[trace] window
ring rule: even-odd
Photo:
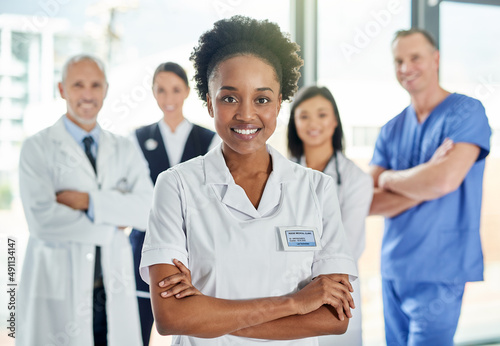
[[[409,101],[406,91],[400,87],[394,75],[392,60],[391,43],[395,31],[410,27],[410,0],[397,1],[387,0],[365,1],[362,6],[357,2],[334,0],[318,0],[318,84],[329,88],[337,101],[345,133],[347,150],[357,146],[374,145],[353,136],[360,136],[361,128],[380,127],[393,117],[398,114],[408,105]]]

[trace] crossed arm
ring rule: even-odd
[[[279,340],[303,338],[320,335],[344,333],[348,325],[348,318],[344,318],[344,314],[351,318],[350,308],[354,308],[354,303],[350,294],[352,290],[347,275],[341,274],[321,275],[297,293],[285,296],[245,300],[225,300],[202,295],[192,286],[189,270],[178,261],[173,262],[177,265],[160,264],[149,266],[151,298],[156,325],[160,334],[189,335],[204,338],[212,338],[228,334],[247,337]]]
[[[370,215],[381,215],[387,217],[393,217],[425,201],[437,199],[457,189],[463,181],[468,172],[475,162],[480,152],[480,147],[469,143],[455,143],[447,139],[436,151],[431,159],[427,162],[406,170],[395,171],[372,165],[370,172],[374,180],[374,194],[370,210]]]
[[[137,149],[130,142],[125,142],[121,145],[128,145],[123,150],[128,153],[127,161],[121,162],[124,173],[123,177],[129,184],[127,191],[122,191],[116,188],[98,189],[87,191],[65,190],[56,192],[56,202],[78,211],[88,211],[91,199],[93,203],[92,218],[94,224],[102,224],[122,227],[131,226],[140,229],[145,229],[147,218],[143,216],[148,214],[153,191],[153,187],[148,172],[147,166],[140,161],[140,155]],[[117,205],[121,208],[112,208]]]

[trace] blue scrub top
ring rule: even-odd
[[[463,142],[477,145],[481,150],[477,160],[458,189],[440,198],[422,203],[392,218],[386,218],[382,248],[381,269],[384,279],[443,282],[456,284],[471,281],[479,281],[483,279],[483,258],[479,233],[482,192],[482,186],[485,158],[489,154],[491,132],[484,108],[480,101],[460,94],[451,94],[435,108],[423,123],[419,123],[414,109],[411,105],[382,128],[377,141],[371,164],[393,170],[404,170],[429,161],[433,154],[446,138],[450,138],[456,143]]]

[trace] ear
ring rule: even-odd
[[[191,90],[190,87],[187,87],[187,91],[185,99],[187,99],[189,97],[190,91]]]
[[[437,69],[439,69],[440,55],[439,49],[438,51],[437,49],[433,52],[433,56],[434,62],[436,65]]]
[[[58,89],[61,96],[61,98],[65,99],[65,97],[63,85],[60,81],[58,84]]]
[[[208,92],[206,95],[206,99],[208,112],[210,116],[210,117],[214,118],[214,114],[212,102],[210,96]]]

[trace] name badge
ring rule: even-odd
[[[279,231],[282,244],[284,251],[315,251],[321,249],[321,241],[318,233],[316,227],[279,227]]]

